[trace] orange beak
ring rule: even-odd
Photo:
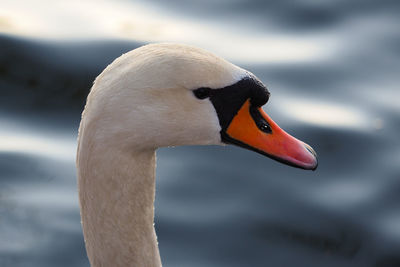
[[[292,166],[304,169],[315,170],[318,164],[316,153],[310,146],[299,140],[293,137],[280,128],[260,107],[252,107],[248,99],[234,117],[225,132],[225,137],[228,142],[250,149],[279,161]]]

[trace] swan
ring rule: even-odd
[[[133,50],[117,58],[97,77],[89,94],[82,116],[78,134],[77,165],[78,186],[82,226],[88,258],[92,266],[140,266],[157,267],[161,264],[154,224],[154,212],[156,148],[163,147],[185,145],[214,145],[233,144],[249,149],[287,164],[300,168],[314,170],[317,166],[316,154],[310,146],[294,138],[281,129],[261,108],[269,99],[269,91],[255,75],[205,50],[190,46],[177,44],[149,44]]]

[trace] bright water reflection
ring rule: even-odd
[[[305,36],[299,35],[265,34],[253,29],[244,28],[238,23],[224,24],[220,25],[191,19],[186,16],[177,16],[148,4],[136,1],[128,3],[124,1],[58,1],[42,0],[33,2],[6,0],[2,5],[3,9],[0,16],[6,22],[0,30],[20,35],[38,38],[76,38],[80,39],[107,38],[119,38],[145,42],[158,42],[163,41],[188,43],[206,48],[232,60],[243,62],[291,62],[314,61],[331,55],[337,47],[336,41],[328,36],[322,34]],[[42,7],[34,12],[30,12],[38,5]],[[56,8],[58,14],[53,14]],[[217,40],[210,43],[209,40]]]
[[[0,133],[0,153],[8,152],[15,153],[31,154],[37,156],[44,156],[55,159],[59,159],[71,161],[74,160],[76,151],[76,139],[70,136],[53,134],[45,131],[38,131],[22,125],[23,122],[12,121],[12,123],[4,119],[0,119],[1,124]]]
[[[338,104],[334,104],[327,102],[323,102],[319,100],[303,99],[298,98],[294,99],[287,98],[279,103],[281,111],[287,116],[298,121],[316,125],[322,127],[357,129],[363,128],[364,130],[368,127],[372,127],[369,113],[365,110],[358,109],[354,107],[349,107]],[[376,128],[381,127],[379,122],[377,122]]]

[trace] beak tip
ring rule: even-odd
[[[315,171],[316,170],[318,166],[318,162],[317,158],[314,159],[316,160],[315,165],[310,169],[313,171]]]
[[[303,143],[305,148],[306,148],[306,149],[312,156],[314,160],[314,164],[309,168],[310,170],[315,171],[317,169],[318,165],[318,161],[317,154],[313,148],[307,144],[305,143]]]
[[[304,147],[315,157],[316,160],[317,158],[317,154],[313,148],[309,145],[303,142]]]
[[[318,161],[317,154],[312,147],[307,144],[303,142],[303,145],[306,150],[308,153],[308,155],[306,157],[309,159],[306,161],[311,162],[303,169],[315,171],[317,169],[318,165]]]

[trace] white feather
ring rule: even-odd
[[[242,69],[204,50],[185,45],[169,44],[154,44],[141,47],[123,55],[110,64],[97,78],[89,95],[82,117],[79,133],[77,158],[78,180],[82,221],[88,255],[92,266],[161,266],[153,223],[153,214],[155,163],[155,151],[158,147],[195,144],[221,144],[220,135],[220,127],[215,109],[208,99],[200,100],[195,97],[192,90],[202,87],[207,87],[216,89],[231,85],[250,74]]]

